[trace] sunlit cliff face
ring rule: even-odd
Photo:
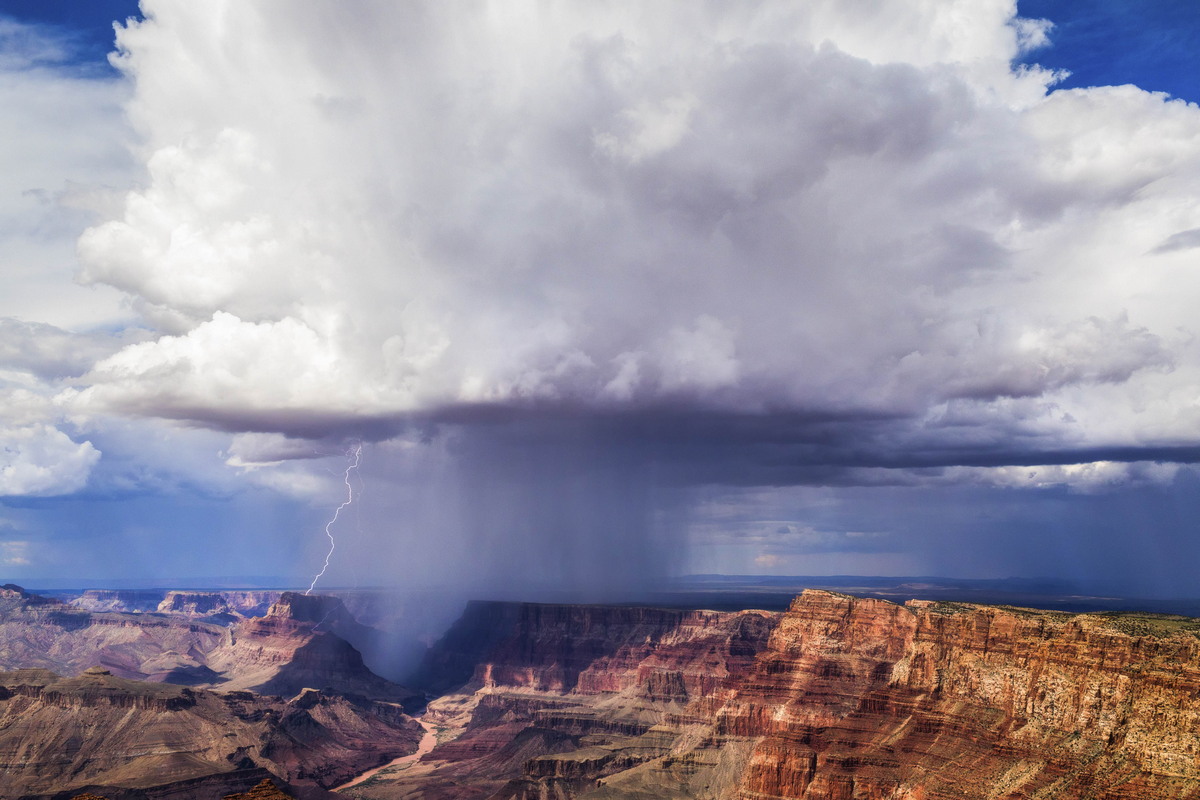
[[[22,496],[145,486],[144,472],[179,470],[167,483],[316,504],[301,530],[268,530],[262,553],[300,571],[322,551],[323,504],[337,503],[344,447],[364,441],[363,494],[331,578],[345,580],[545,581],[573,588],[647,584],[666,571],[909,572],[1146,576],[1193,553],[1178,534],[1196,497],[1194,462],[1200,370],[1194,343],[1200,110],[1130,86],[1052,92],[1054,74],[1013,64],[1051,41],[1050,23],[1017,18],[1011,2],[719,5],[604,3],[549,9],[533,4],[282,5],[144,3],[145,20],[119,29],[116,62],[134,92],[125,105],[144,177],[106,202],[78,242],[82,282],[123,292],[142,330],[95,343],[93,357],[58,371],[36,370],[75,340],[32,329],[10,330],[29,376],[0,422],[16,444],[3,491]],[[1128,544],[1146,521],[1112,514],[1158,492],[1171,496],[1157,549]]]

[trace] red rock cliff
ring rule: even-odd
[[[1079,798],[1179,798],[1200,796],[1200,648],[1195,621],[1068,614],[913,601],[904,606],[820,592],[805,592],[783,617],[750,678],[717,717],[717,729],[722,734],[760,737],[741,782],[742,798],[837,798]]]
[[[230,644],[214,651],[208,658],[208,666],[230,677],[222,684],[223,688],[249,689],[261,693],[289,695],[308,687],[325,688],[383,699],[402,701],[414,699],[414,692],[378,677],[366,667],[359,651],[333,630],[360,629],[338,598],[284,592],[263,617],[244,620],[231,629]]]
[[[904,605],[809,590],[782,614],[531,605],[473,609],[508,628],[493,637],[464,690],[431,704],[431,719],[459,733],[381,793],[415,791],[428,798],[463,796],[465,788],[512,800],[673,797],[749,800],[905,800],[1090,798],[1094,800],[1173,800],[1200,796],[1200,620],[1144,615],[1082,615],[974,605],[910,601]]]
[[[528,688],[540,692],[571,692],[584,695],[621,692],[632,689],[647,697],[677,701],[710,696],[734,674],[748,669],[770,633],[771,616],[765,612],[721,612],[650,608],[520,604],[512,635],[498,643],[476,669],[472,680],[478,685]]]

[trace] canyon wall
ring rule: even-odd
[[[260,693],[290,695],[308,686],[392,701],[413,703],[420,699],[414,692],[377,676],[365,666],[361,653],[344,637],[366,638],[370,631],[355,621],[338,598],[284,592],[263,617],[246,619],[229,629],[229,640],[205,655],[205,666],[222,676],[218,684],[222,689],[249,689]]]
[[[155,609],[161,613],[182,614],[192,616],[206,616],[224,614],[235,616],[251,617],[263,615],[272,604],[278,600],[282,592],[266,590],[224,590],[217,592],[168,590]],[[75,602],[82,607],[88,593]]]
[[[30,594],[14,586],[0,587],[0,670],[39,668],[70,676],[97,665],[122,678],[211,688],[246,689],[268,694],[291,695],[308,686],[408,703],[417,699],[416,694],[372,673],[364,664],[361,653],[339,633],[363,641],[372,632],[355,621],[337,598],[281,592],[263,617],[241,618],[233,625],[215,624],[186,614],[91,612]]]
[[[74,675],[89,667],[100,666],[125,679],[163,680],[174,674],[181,678],[177,682],[202,682],[218,677],[203,667],[207,654],[231,644],[231,632],[224,627],[195,620],[150,614],[119,612],[89,612],[26,592],[11,584],[0,589],[0,670],[39,668],[66,675]]]
[[[86,791],[102,796],[216,797],[269,775],[309,797],[325,797],[325,790],[378,763],[415,750],[421,728],[395,705],[307,690],[289,699],[262,697],[249,692],[214,692],[178,686],[125,680],[97,667],[69,679],[40,669],[0,673],[0,796],[7,798],[64,796]]]
[[[421,721],[437,736],[431,752],[379,772],[347,791],[363,799],[646,800],[665,798],[720,800],[1084,800],[1200,800],[1200,620],[1145,614],[1079,614],[919,600],[903,604],[807,590],[784,613],[475,602],[429,654],[416,680],[438,694]],[[353,700],[301,689],[335,679],[345,691],[386,696],[389,686],[366,670],[353,647],[325,627],[354,631],[355,622],[337,600],[284,593],[264,616],[223,628],[181,615],[90,615],[7,588],[0,590],[0,656],[85,661],[72,647],[104,655],[103,663],[162,666],[185,657],[215,674],[213,685],[273,692],[293,699],[169,687],[138,689],[99,669],[69,680],[34,671],[0,681],[0,764],[41,790],[55,788],[49,770],[94,744],[70,720],[104,731],[100,705],[145,718],[148,732],[174,718],[199,733],[232,725],[229,743],[203,733],[197,744],[166,738],[154,746],[130,738],[128,750],[162,760],[122,767],[117,756],[105,769],[125,781],[196,765],[257,781],[257,768],[319,790],[381,760],[368,742],[403,739],[409,753],[419,732],[398,715],[400,734],[373,729]],[[398,705],[377,704],[368,714],[401,715]],[[346,749],[362,746],[371,758],[357,758]]]
[[[1137,615],[1083,615],[915,601],[905,606],[808,591],[785,614],[751,677],[716,717],[717,734],[755,737],[757,743],[740,785],[743,798],[1036,798],[1186,798],[1200,795],[1200,621]]]
[[[466,685],[432,703],[425,719],[439,728],[440,744],[417,765],[359,786],[362,798],[490,797],[515,799],[722,798],[737,800],[907,800],[1078,798],[1148,800],[1200,797],[1200,620],[1149,615],[1086,615],[922,601],[902,605],[808,590],[785,612],[711,612],[523,604],[475,604],[430,657],[429,665],[476,664]],[[473,630],[490,631],[484,653],[457,652]]]
[[[568,798],[587,795],[604,779],[630,779],[650,793],[643,797],[683,797],[713,769],[694,770],[695,759],[710,759],[728,773],[728,763],[748,757],[746,746],[725,748],[709,734],[714,716],[752,672],[758,657],[765,649],[779,615],[761,611],[719,612],[674,609],[473,602],[428,658],[415,681],[454,674],[467,683],[431,703],[423,721],[437,731],[439,744],[418,763],[391,774],[386,770],[353,790],[363,798]],[[692,760],[670,760],[673,752],[689,753]]]

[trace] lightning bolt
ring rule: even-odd
[[[342,510],[351,505],[354,499],[354,491],[350,478],[351,472],[357,471],[360,463],[363,444],[359,443],[354,450],[354,461],[346,469],[344,473],[344,483],[347,489],[347,499],[337,507],[324,529],[326,535],[329,540],[329,549],[326,555],[324,563],[320,571],[314,577],[309,588],[304,592],[305,596],[310,595],[320,578],[324,576],[329,566],[331,558],[336,547],[336,543],[331,528],[337,521]]]

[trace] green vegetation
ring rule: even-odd
[[[1015,615],[1027,618],[1042,618],[1058,622],[1064,622],[1071,618],[1080,615],[1075,613],[1053,610],[1036,609],[1024,607],[1002,605],[997,607]]]
[[[1155,638],[1164,638],[1187,633],[1200,639],[1200,619],[1175,615],[1147,613],[1103,612],[1091,615],[1103,619],[1113,628],[1123,633],[1133,636],[1147,636]]]
[[[934,613],[949,615],[954,615],[975,610],[980,607],[964,603],[948,601],[936,601],[924,608]]]

